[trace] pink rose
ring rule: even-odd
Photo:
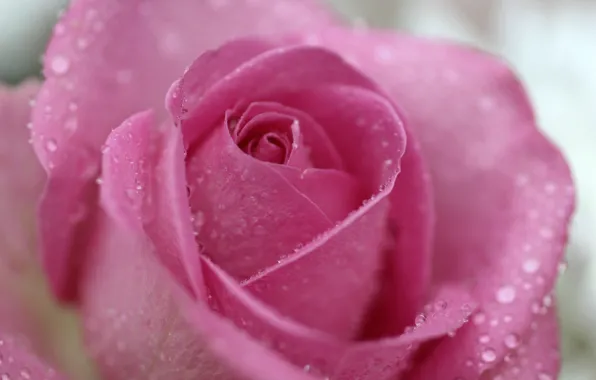
[[[540,134],[521,85],[505,65],[494,58],[468,48],[396,34],[344,27],[311,1],[75,0],[56,28],[43,65],[46,78],[33,111],[33,146],[48,176],[38,215],[41,256],[50,287],[59,300],[76,307],[84,324],[84,341],[102,379],[392,380],[556,378],[559,369],[558,334],[552,290],[562,255],[574,199],[569,170],[557,149]]]

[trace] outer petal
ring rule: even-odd
[[[129,228],[145,231],[155,248],[158,256],[161,261],[182,285],[191,287],[198,297],[203,294],[198,252],[191,225],[191,215],[187,197],[183,150],[180,130],[167,123],[160,128],[156,126],[153,112],[142,112],[131,117],[111,133],[105,145],[102,170],[104,174],[104,182],[102,188],[102,203],[113,214],[126,221]]]
[[[361,379],[366,380],[392,380],[410,364],[411,358],[419,344],[441,337],[459,328],[467,319],[474,306],[470,301],[468,293],[462,289],[443,289],[425,309],[424,321],[417,321],[417,326],[409,328],[405,334],[380,340],[359,342],[339,340],[322,332],[297,323],[292,319],[261,302],[236,284],[226,273],[206,260],[204,269],[211,296],[210,301],[216,310],[252,336],[283,355],[288,361],[308,371],[321,376],[329,376],[334,379],[343,380]]]
[[[35,255],[36,250],[34,209],[41,192],[45,176],[28,141],[29,133],[26,127],[29,120],[30,107],[29,103],[37,93],[38,83],[28,82],[15,89],[0,87],[0,130],[2,134],[0,141],[0,234],[1,238],[0,249],[0,325],[0,373],[3,378],[33,378],[44,380],[65,378],[35,355],[32,348],[10,333],[29,333],[39,332],[36,318],[31,315],[31,302],[43,303],[39,300],[30,298],[33,285],[31,271],[36,268]],[[35,348],[39,349],[46,342],[34,341]]]
[[[35,97],[39,86],[36,82],[28,82],[15,89],[4,88],[0,84],[0,132],[2,137],[0,141],[0,236],[2,237],[0,259],[7,254],[30,257],[36,251],[35,232],[35,206],[42,190],[45,178],[45,173],[37,160],[29,142],[29,132],[27,128],[29,122],[30,108],[29,102]]]
[[[35,149],[44,166],[50,173],[50,183],[41,208],[42,220],[52,220],[41,226],[41,236],[45,263],[53,288],[60,295],[66,298],[70,280],[66,262],[70,261],[71,242],[76,227],[72,215],[81,215],[79,203],[72,201],[94,196],[93,190],[84,185],[96,177],[99,169],[99,149],[111,129],[130,114],[149,108],[161,109],[164,95],[169,85],[198,54],[230,38],[246,34],[276,34],[280,32],[316,28],[329,20],[328,15],[316,7],[313,1],[282,0],[257,2],[248,0],[236,1],[223,6],[207,1],[181,0],[174,7],[169,0],[100,1],[88,0],[75,0],[57,26],[45,58],[44,71],[47,79],[40,94],[34,113]],[[63,226],[59,231],[51,227],[56,224]]]
[[[58,373],[41,358],[48,359],[48,363],[58,363],[67,373],[93,380],[92,369],[80,349],[76,327],[70,312],[57,304],[48,290],[38,262],[35,231],[35,208],[46,176],[28,141],[29,103],[39,87],[36,82],[28,82],[15,89],[0,88],[0,129],[2,133],[0,144],[0,344],[0,378],[14,378],[65,379],[64,375]]]
[[[553,307],[540,313],[532,323],[525,336],[508,335],[502,343],[510,350],[501,363],[492,370],[482,375],[481,380],[492,380],[496,378],[503,380],[528,379],[535,378],[539,380],[557,380],[561,367],[560,344],[560,334],[557,317],[557,309]]]
[[[390,204],[387,226],[389,238],[384,247],[386,251],[382,286],[363,334],[369,338],[373,336],[385,336],[401,333],[406,325],[412,322],[415,313],[422,305],[423,300],[428,296],[431,265],[430,256],[434,218],[431,187],[428,171],[422,158],[419,144],[411,133],[407,134],[407,147],[400,166],[401,171],[392,190],[388,196]],[[394,143],[391,129],[386,127],[382,115],[389,115],[386,110],[393,107],[390,103],[379,97],[355,88],[335,86],[331,87],[317,87],[296,97],[291,94],[283,98],[283,102],[305,111],[321,124],[326,126],[326,131],[344,158],[347,166],[367,188],[376,189],[383,180],[383,173],[375,163],[391,164],[391,153],[399,150]],[[365,152],[366,160],[352,152]],[[403,126],[408,133],[408,123]]]
[[[98,218],[93,250],[86,264],[86,275],[82,288],[82,311],[85,317],[88,348],[100,367],[103,378],[114,380],[162,380],[179,379],[216,380],[276,380],[280,379],[297,380],[310,380],[310,377],[246,335],[214,313],[203,303],[198,304],[179,288],[175,281],[155,259],[154,248],[140,231],[128,228],[128,220],[133,219],[134,213],[125,218],[123,213],[108,215],[102,213]],[[192,318],[190,324],[183,317],[183,311]]]
[[[309,325],[344,336],[353,336],[362,321],[365,309],[378,290],[378,273],[381,263],[381,246],[385,235],[388,204],[385,199],[392,189],[399,170],[405,144],[402,121],[394,108],[385,97],[377,93],[377,86],[335,54],[325,49],[302,46],[286,46],[270,49],[262,54],[253,41],[234,41],[196,60],[171,93],[171,110],[175,119],[179,120],[187,144],[196,149],[200,164],[195,171],[191,159],[189,178],[197,179],[196,189],[201,190],[203,180],[209,186],[219,178],[218,190],[209,193],[235,200],[238,206],[232,208],[225,199],[210,199],[197,190],[197,198],[204,203],[198,211],[215,207],[227,210],[251,210],[255,203],[267,206],[266,192],[255,193],[254,186],[231,197],[231,190],[241,184],[243,173],[222,164],[232,156],[212,143],[217,131],[209,135],[228,109],[234,109],[239,102],[268,101],[278,102],[305,112],[322,126],[345,163],[346,171],[355,177],[364,190],[365,204],[334,227],[325,231],[313,223],[301,224],[301,228],[288,230],[293,234],[310,228],[322,234],[303,247],[248,280],[245,286],[282,313]],[[229,63],[250,50],[255,56],[232,70]],[[248,165],[239,165],[247,168],[246,182],[264,182],[265,175],[253,174]],[[267,216],[269,225],[265,224],[264,232],[271,231],[271,221],[276,228],[282,222]],[[207,226],[212,227],[211,214],[217,215],[217,210],[204,212]],[[245,219],[234,216],[233,221],[252,227]],[[227,271],[229,267],[221,258],[212,258]],[[261,257],[275,252],[266,245]],[[280,242],[290,241],[293,249],[297,240],[285,239],[285,234]],[[217,71],[219,60],[227,73]],[[247,260],[248,264],[261,264],[261,258],[255,261]],[[207,253],[214,246],[206,239]],[[297,215],[309,209],[300,205]],[[286,201],[286,208],[299,203]],[[234,257],[233,264],[240,264],[239,257]],[[272,192],[283,187],[271,185]],[[237,278],[243,278],[234,270],[232,274]],[[232,249],[215,251],[233,253]],[[284,209],[276,205],[272,211]],[[245,194],[254,195],[256,202]],[[279,244],[275,238],[269,244]],[[215,237],[219,239],[220,231],[216,231]],[[354,156],[356,151],[365,157]],[[257,217],[268,213],[260,211]],[[308,220],[300,215],[299,221]],[[324,296],[319,290],[326,289]]]
[[[574,193],[569,170],[560,153],[537,131],[529,103],[520,84],[506,67],[495,59],[470,49],[408,37],[367,32],[330,31],[320,37],[327,46],[333,46],[356,62],[365,71],[382,83],[406,113],[413,131],[418,137],[432,172],[437,212],[437,237],[435,241],[434,280],[437,285],[446,280],[466,281],[475,284],[475,297],[483,303],[484,315],[491,323],[467,328],[448,344],[457,347],[457,357],[446,357],[441,367],[441,378],[474,376],[465,365],[467,358],[478,358],[486,347],[478,341],[481,334],[488,334],[492,342],[502,342],[507,334],[523,331],[533,319],[531,304],[540,300],[553,287],[567,234],[567,227],[574,204]],[[505,354],[503,346],[494,345],[496,360],[486,364],[489,368]]]
[[[24,342],[9,335],[4,334],[0,334],[0,378],[7,379],[25,379],[48,380],[66,380],[66,377],[59,373],[52,367],[48,365],[37,357],[32,351]]]

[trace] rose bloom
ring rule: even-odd
[[[3,290],[1,302],[0,379],[65,379],[61,373],[84,379],[225,380],[388,380],[556,379],[559,369],[558,327],[552,289],[560,268],[574,196],[569,170],[559,151],[538,131],[529,101],[514,74],[496,58],[470,48],[388,32],[348,27],[314,1],[266,0],[82,0],[74,1],[57,25],[44,60],[44,78],[32,112],[32,141],[44,175],[26,142],[27,100],[35,85],[2,93],[2,171]],[[37,197],[40,201],[36,220],[31,209]]]

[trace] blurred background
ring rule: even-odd
[[[578,207],[568,252],[568,270],[559,283],[560,312],[563,323],[564,365],[562,380],[596,380],[596,230],[596,176],[592,172],[596,166],[596,45],[596,0],[325,0],[335,7],[350,20],[360,26],[391,28],[427,36],[445,37],[476,46],[505,57],[522,78],[535,104],[541,128],[563,149],[571,164],[578,187]],[[0,0],[0,80],[15,83],[27,76],[38,72],[40,57],[57,16],[69,0]]]

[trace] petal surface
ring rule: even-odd
[[[71,289],[75,289],[70,260],[81,248],[71,242],[74,236],[82,233],[77,231],[80,221],[72,222],[73,215],[81,215],[80,201],[97,196],[96,192],[87,185],[99,175],[100,148],[111,129],[132,114],[151,107],[164,117],[163,98],[170,84],[197,55],[234,37],[255,34],[266,35],[312,28],[316,29],[330,21],[331,17],[313,1],[236,1],[232,4],[221,4],[203,1],[183,0],[172,6],[169,0],[132,1],[124,2],[113,0],[97,2],[93,0],[75,0],[70,6],[56,27],[44,60],[45,81],[33,113],[34,144],[37,154],[48,173],[50,182],[41,208],[42,220],[53,220],[40,226],[44,261],[53,289],[63,298],[76,298]],[[51,227],[59,223],[62,227],[58,232]]]
[[[41,194],[46,176],[34,153],[29,141],[30,102],[34,101],[39,87],[38,83],[29,81],[16,88],[7,88],[0,85],[0,129],[2,136],[0,143],[0,231],[2,256],[11,255],[15,258],[30,258],[36,251],[36,238],[35,207]]]
[[[127,220],[127,227],[144,231],[156,249],[156,253],[161,261],[171,272],[181,285],[191,288],[200,299],[203,293],[198,250],[191,225],[191,215],[187,195],[184,162],[184,153],[180,131],[169,123],[157,126],[153,111],[146,111],[132,116],[110,134],[103,150],[103,162],[102,203],[113,213]]]
[[[405,36],[372,32],[330,31],[320,37],[325,45],[334,47],[381,84],[405,113],[412,131],[417,137],[431,172],[437,216],[433,263],[433,283],[438,285],[447,280],[467,282],[475,285],[474,292],[488,321],[497,320],[485,326],[472,325],[454,338],[458,351],[457,360],[447,360],[441,368],[442,377],[466,376],[466,359],[478,354],[478,338],[485,333],[494,341],[503,341],[506,335],[526,328],[534,318],[531,308],[532,303],[541,300],[552,289],[567,237],[567,227],[574,205],[574,190],[568,167],[559,151],[538,131],[530,105],[521,85],[505,65],[494,58],[472,49]],[[502,346],[494,346],[497,363],[506,352]],[[499,324],[505,319],[510,320],[508,325]],[[495,323],[502,327],[493,328]]]
[[[0,377],[7,379],[28,379],[51,380],[66,380],[67,378],[58,372],[52,367],[48,365],[37,357],[29,347],[21,340],[9,335],[4,334],[0,334],[0,359]]]
[[[201,232],[226,210],[226,223],[234,223],[232,230],[249,232],[245,239],[227,236],[226,241],[233,242],[225,247],[215,247],[208,240],[221,239],[225,228],[214,232],[207,227],[206,253],[225,252],[228,258],[209,256],[238,279],[237,273],[229,265],[253,265],[262,270],[247,280],[245,286],[281,312],[311,326],[346,337],[355,334],[367,306],[378,290],[378,273],[381,263],[380,245],[385,236],[388,204],[383,200],[391,190],[399,170],[399,161],[404,151],[405,137],[402,122],[395,108],[381,95],[376,92],[377,88],[370,80],[337,56],[324,49],[305,46],[287,46],[275,48],[259,53],[253,42],[236,41],[197,59],[172,91],[171,112],[179,121],[190,149],[189,180],[197,178],[197,182],[191,186],[201,207],[193,209],[200,212]],[[292,201],[284,189],[278,178],[266,173],[257,174],[256,169],[263,171],[266,167],[246,160],[246,156],[236,154],[235,145],[222,150],[228,131],[213,131],[228,110],[235,109],[239,103],[276,102],[299,110],[319,123],[345,165],[345,169],[363,189],[362,199],[371,199],[334,227],[335,219],[323,229],[301,216],[309,209],[299,197]],[[342,191],[337,199],[351,203],[353,196],[344,197],[342,193],[352,188],[344,178],[331,179],[324,171],[305,171],[304,175],[291,175],[286,167],[274,169],[309,199],[321,202],[333,198],[333,193]],[[218,72],[216,63],[220,59],[225,69],[239,56],[245,57],[248,49],[256,55],[225,75]],[[252,242],[253,254],[234,254],[235,248]],[[235,157],[245,158],[245,163],[215,167]],[[244,217],[235,217],[239,210],[248,217],[258,211],[255,216],[268,215],[254,222]],[[280,251],[287,256],[280,256],[272,245],[278,246],[286,241],[292,244]],[[259,224],[263,224],[260,235],[273,230],[269,239],[259,239]],[[309,239],[294,237],[302,231],[308,231]],[[280,184],[268,184],[263,178],[276,179]],[[230,207],[230,198],[243,207]],[[268,257],[263,266],[255,257]],[[202,183],[218,185],[206,193],[207,186]],[[322,298],[319,289],[326,289],[327,295]],[[294,228],[284,228],[288,223],[296,223]],[[254,191],[265,184],[268,190]],[[269,202],[275,198],[282,200],[276,203]],[[252,187],[239,187],[244,182]],[[284,238],[289,232],[294,238]],[[336,185],[323,187],[316,184]],[[337,306],[330,309],[330,302]],[[297,244],[306,244],[302,249]]]
[[[204,261],[205,278],[210,290],[210,303],[215,310],[259,341],[283,355],[289,362],[304,369],[308,372],[322,377],[329,376],[334,379],[349,380],[356,378],[368,380],[392,380],[411,363],[412,357],[419,345],[430,340],[442,337],[462,326],[474,308],[468,293],[462,289],[445,289],[439,293],[425,309],[424,320],[400,335],[370,342],[357,342],[338,339],[326,333],[301,324],[265,304],[243,289],[223,271],[211,262]]]

